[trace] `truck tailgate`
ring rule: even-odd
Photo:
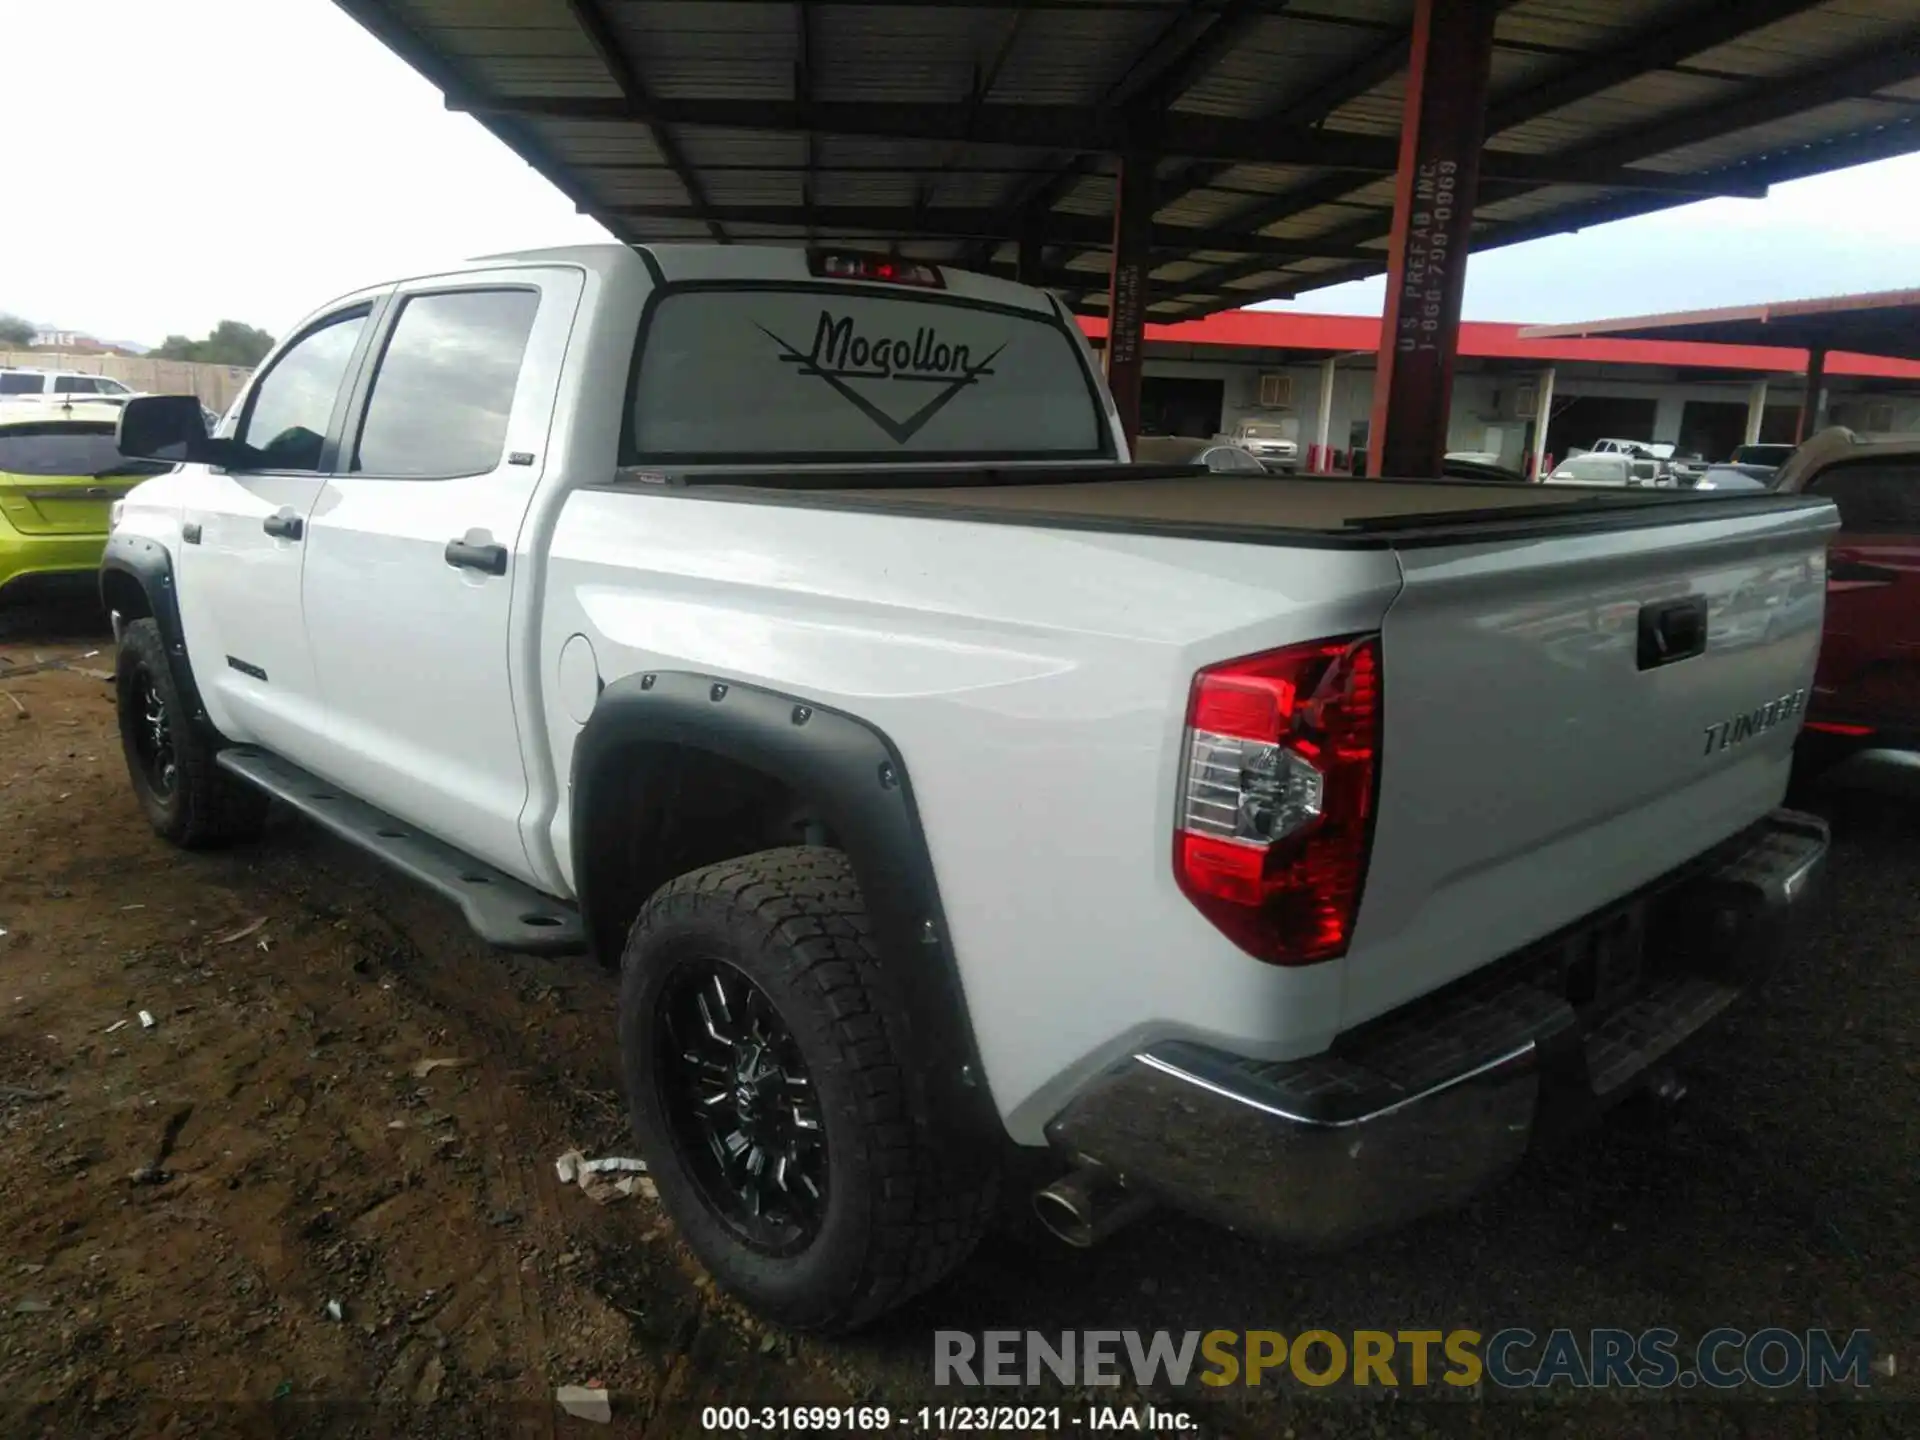
[[[1759,819],[1782,798],[1819,647],[1825,596],[1825,542],[1838,521],[1830,508],[1786,507],[1605,532],[1476,542],[1471,536],[1398,546],[1406,582],[1382,624],[1384,724],[1377,819],[1366,887],[1345,979],[1342,1025],[1355,1025],[1544,936],[1652,881]],[[1691,619],[1704,615],[1704,649],[1692,654]]]

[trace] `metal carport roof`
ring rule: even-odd
[[[1782,346],[1920,361],[1920,289],[1768,303],[1751,306],[1602,320],[1578,324],[1529,327],[1521,332],[1524,338],[1600,337],[1702,342],[1738,345]]]
[[[1151,318],[1181,320],[1384,270],[1413,0],[832,0],[335,0],[623,239],[858,240],[926,258],[1010,271],[1020,239],[1045,246],[1042,277],[1087,310],[1104,307],[1114,188],[1109,156],[1143,142],[1158,153]],[[1920,148],[1920,10],[1913,0],[1512,0],[1499,17],[1474,236],[1481,249],[1602,223],[1711,195],[1756,195],[1780,181]]]

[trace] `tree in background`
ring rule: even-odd
[[[0,348],[26,348],[31,345],[37,332],[36,327],[20,317],[9,313],[0,312]]]
[[[165,359],[244,367],[256,366],[274,346],[275,338],[263,331],[236,321],[224,320],[203,340],[192,340],[180,335],[169,335],[161,346],[149,353],[149,358]]]

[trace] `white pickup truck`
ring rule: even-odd
[[[1153,1200],[1305,1245],[1330,1245],[1465,1199],[1548,1134],[1628,1093],[1777,953],[1827,849],[1820,822],[1779,810],[1819,640],[1831,506],[1816,498],[1261,476],[1130,465],[1111,402],[1074,321],[1049,294],[916,262],[762,247],[603,247],[500,256],[343,296],[294,330],[211,438],[186,397],[129,401],[119,435],[127,454],[178,462],[118,505],[101,581],[117,632],[120,722],[134,789],[160,835],[191,847],[251,836],[274,797],[450,896],[496,945],[623,958],[619,1029],[632,1122],[672,1219],[721,1281],[781,1322],[835,1330],[861,1324],[938,1280],[967,1256],[1005,1178],[1054,1157],[1035,1204],[1064,1236],[1087,1244]]]

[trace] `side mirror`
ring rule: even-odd
[[[234,447],[231,441],[210,439],[201,402],[194,396],[181,395],[135,396],[124,403],[116,429],[116,445],[122,457],[177,463],[225,464],[231,460]]]

